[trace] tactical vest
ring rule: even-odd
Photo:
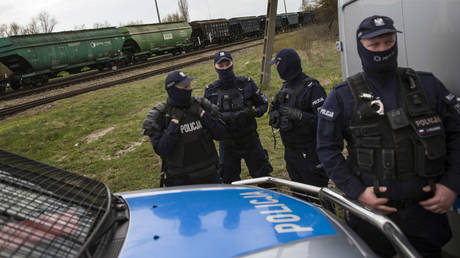
[[[314,142],[316,135],[316,130],[315,125],[310,125],[297,120],[292,120],[280,114],[280,132],[282,140],[284,145],[292,149],[301,149],[305,148],[305,146]],[[294,89],[286,87],[286,83],[284,83],[280,91],[277,96],[279,103],[280,107],[285,106],[297,109],[302,109],[301,105],[302,97],[300,94],[306,87],[311,87],[315,83],[317,83],[317,80],[310,78],[306,78],[301,84],[297,85]],[[306,110],[301,110],[304,112]]]
[[[232,112],[236,114],[244,109],[248,107],[252,107],[251,101],[245,97],[244,90],[246,86],[245,81],[248,80],[244,77],[237,77],[235,80],[235,87],[228,89],[223,89],[218,80],[212,84],[216,89],[218,96],[216,105],[221,113]],[[239,142],[246,142],[250,138],[256,135],[256,130],[257,126],[254,117],[250,117],[241,115],[239,116],[234,116],[232,120],[226,120],[225,122],[231,136],[231,140],[225,140],[224,142],[239,144]]]
[[[165,159],[168,168],[167,171],[168,176],[171,176],[183,174],[196,174],[202,171],[209,170],[210,167],[216,168],[215,167],[218,161],[217,153],[211,136],[202,125],[199,116],[191,113],[188,109],[185,109],[183,117],[179,123],[180,134],[175,144],[174,149]],[[176,107],[167,107],[171,109]]]
[[[347,134],[351,135],[347,147],[351,163],[358,174],[362,172],[372,174],[377,179],[407,179],[417,177],[431,179],[444,173],[446,153],[445,133],[441,119],[429,102],[425,92],[421,85],[420,79],[414,71],[408,68],[398,68],[397,74],[402,94],[403,103],[401,107],[393,110],[384,111],[382,102],[374,97],[372,92],[369,88],[363,73],[359,73],[347,79],[355,102],[353,116],[350,125],[347,129]]]

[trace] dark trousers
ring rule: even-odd
[[[314,146],[309,146],[309,148],[301,149],[293,149],[286,147],[285,148],[284,158],[286,162],[286,167],[289,175],[292,181],[313,185],[321,187],[327,186],[329,180],[322,167],[317,156]]]
[[[249,171],[250,176],[254,178],[267,176],[274,170],[269,162],[267,153],[262,146],[259,137],[256,136],[251,138],[243,145],[225,144],[227,143],[220,142],[219,148],[220,154],[220,162],[222,167],[221,174],[223,183],[229,183],[240,180],[241,168],[241,159],[244,159]]]
[[[402,231],[417,251],[424,257],[441,257],[441,249],[450,239],[452,235],[446,214],[439,214],[433,213],[424,209],[418,205],[406,208],[398,208],[398,212],[387,215]],[[391,244],[377,228],[358,218],[350,215],[346,216],[347,221],[351,228],[357,232],[366,243],[379,255],[383,257],[391,257],[396,253]]]

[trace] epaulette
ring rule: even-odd
[[[219,83],[219,80],[217,80],[215,81],[210,84],[206,86],[206,89],[210,89],[217,88],[221,86],[221,83]]]
[[[241,82],[250,81],[250,78],[249,78],[242,76],[237,76],[236,79]]]
[[[421,71],[416,71],[416,74],[419,76],[434,76],[433,73],[429,72]]]
[[[348,85],[346,81],[343,81],[333,87],[334,90],[338,90],[340,88],[344,87],[348,87]]]
[[[308,77],[306,78],[305,78],[304,82],[306,87],[310,88],[314,86],[317,83],[319,83],[316,79]]]

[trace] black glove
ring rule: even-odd
[[[203,110],[202,106],[200,105],[201,104],[195,101],[192,101],[192,103],[189,110],[190,110],[191,113],[196,115],[200,117],[201,117],[201,114]]]
[[[235,118],[235,113],[233,112],[223,112],[222,115],[222,119],[226,122],[228,123],[233,121]]]
[[[280,114],[283,116],[285,116],[289,118],[287,119],[296,120],[301,120],[302,118],[302,112],[298,109],[293,108],[285,106],[281,106],[279,109]]]
[[[207,98],[203,98],[198,96],[193,96],[193,101],[194,101],[200,104],[203,109],[211,114],[212,116],[223,119],[223,114],[218,111],[218,107],[214,104],[211,103]]]
[[[255,110],[250,107],[247,107],[242,110],[238,112],[237,113],[237,117],[244,117],[253,118],[255,115]]]

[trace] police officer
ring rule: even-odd
[[[377,15],[363,19],[356,33],[358,51],[362,64],[363,72],[350,77],[346,81],[336,85],[328,96],[320,111],[318,126],[317,148],[319,157],[328,175],[347,196],[358,201],[370,209],[384,213],[398,225],[415,248],[425,257],[440,257],[441,248],[451,237],[451,231],[445,214],[460,192],[460,117],[455,109],[456,99],[433,74],[425,72],[416,72],[407,68],[397,68],[397,31],[391,18]],[[392,257],[394,251],[388,241],[384,240],[382,234],[376,233],[374,228],[354,217],[348,217],[349,223],[377,253],[385,257]],[[342,157],[343,139],[347,140],[348,159]]]
[[[268,160],[268,154],[262,147],[257,131],[257,125],[255,117],[261,117],[266,111],[268,107],[268,103],[264,94],[260,90],[252,79],[240,76],[235,76],[233,69],[232,57],[230,53],[226,51],[219,51],[214,56],[214,64],[216,72],[218,73],[219,79],[206,87],[204,97],[208,99],[214,104],[216,104],[223,117],[228,132],[230,136],[226,139],[220,142],[220,151],[222,166],[222,178],[224,183],[230,183],[234,181],[240,180],[241,166],[241,159],[244,159],[248,168],[249,172],[252,177],[258,177],[267,176],[273,170]]]
[[[284,157],[286,162],[286,167],[290,177],[294,181],[319,186],[327,186],[328,179],[317,156],[316,149],[316,138],[317,116],[318,109],[323,103],[326,98],[326,94],[323,88],[318,81],[308,76],[302,72],[301,61],[299,56],[295,50],[287,48],[279,51],[270,64],[276,64],[278,73],[284,81],[280,91],[274,98],[270,106],[270,117],[269,124],[273,127],[279,129],[282,141],[285,147]]]
[[[179,71],[175,71],[168,74],[165,81],[165,88],[168,94],[167,103],[157,104],[148,114],[143,123],[143,134],[150,136],[151,143],[155,151],[161,158],[163,162],[162,169],[166,174],[165,186],[173,186],[193,184],[216,183],[220,182],[217,172],[218,158],[213,139],[220,139],[226,136],[226,130],[221,119],[216,118],[219,114],[216,107],[211,104],[208,100],[200,97],[191,97],[192,89],[189,85],[194,78],[190,77]]]

